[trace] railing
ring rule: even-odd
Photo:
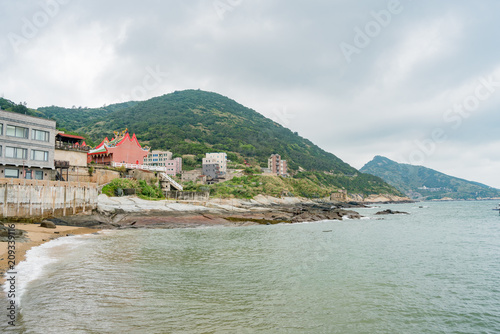
[[[74,144],[60,142],[56,141],[55,143],[55,147],[56,149],[67,150],[79,151],[86,152],[90,151],[91,148],[88,146],[82,146]]]
[[[179,191],[183,191],[183,187],[178,183],[174,180],[168,175],[165,173],[161,173],[160,176],[165,180],[171,183],[171,185]]]
[[[167,170],[167,167],[154,166],[150,166],[137,164],[133,164],[121,163],[113,162],[111,163],[112,167],[124,167],[130,169],[138,169],[163,172],[159,175],[162,177],[167,181],[171,183],[174,187],[180,191],[184,190],[183,189],[183,188],[180,184],[173,180],[170,176],[166,174]]]
[[[164,167],[156,166],[151,166],[138,164],[134,164],[122,163],[113,162],[111,163],[112,167],[123,167],[131,169],[139,169],[155,171],[166,172],[168,168]]]

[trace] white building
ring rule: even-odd
[[[143,163],[144,165],[153,166],[159,166],[164,167],[166,161],[172,160],[172,156],[173,156],[172,152],[168,151],[164,151],[154,150],[155,151],[150,151],[146,157],[144,159]]]
[[[182,173],[182,158],[178,158],[172,159],[173,154],[169,151],[165,151],[153,150],[155,151],[150,151],[146,157],[144,157],[143,164],[147,166],[160,167],[167,167],[166,174],[169,175],[174,176]]]
[[[218,164],[219,166],[219,173],[224,176],[227,172],[227,154],[225,153],[206,153],[206,157],[202,159],[202,163],[203,165],[207,164]]]

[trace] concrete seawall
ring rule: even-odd
[[[55,216],[65,216],[85,212],[89,212],[96,209],[98,193],[97,185],[93,183],[73,182],[55,182],[39,180],[0,179],[0,217],[5,218],[39,218]]]

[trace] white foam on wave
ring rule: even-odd
[[[26,290],[27,285],[31,282],[41,277],[49,265],[56,263],[62,259],[61,254],[66,254],[70,252],[74,249],[85,243],[93,235],[78,235],[76,236],[71,236],[54,239],[39,246],[32,248],[26,252],[25,260],[17,264],[13,270],[6,273],[5,278],[7,279],[13,276],[15,277],[15,301],[18,306],[20,304],[22,297]],[[3,288],[7,295],[11,285],[6,282],[3,287]]]

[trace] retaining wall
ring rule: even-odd
[[[207,201],[209,198],[209,191],[201,192],[176,191],[167,191],[165,195],[169,199],[184,200],[203,201]]]
[[[71,215],[83,212],[89,212],[97,208],[97,202],[98,192],[97,185],[93,183],[73,182],[57,182],[37,180],[0,179],[0,217],[4,218],[8,217],[25,218],[40,218],[56,216],[64,216]]]

